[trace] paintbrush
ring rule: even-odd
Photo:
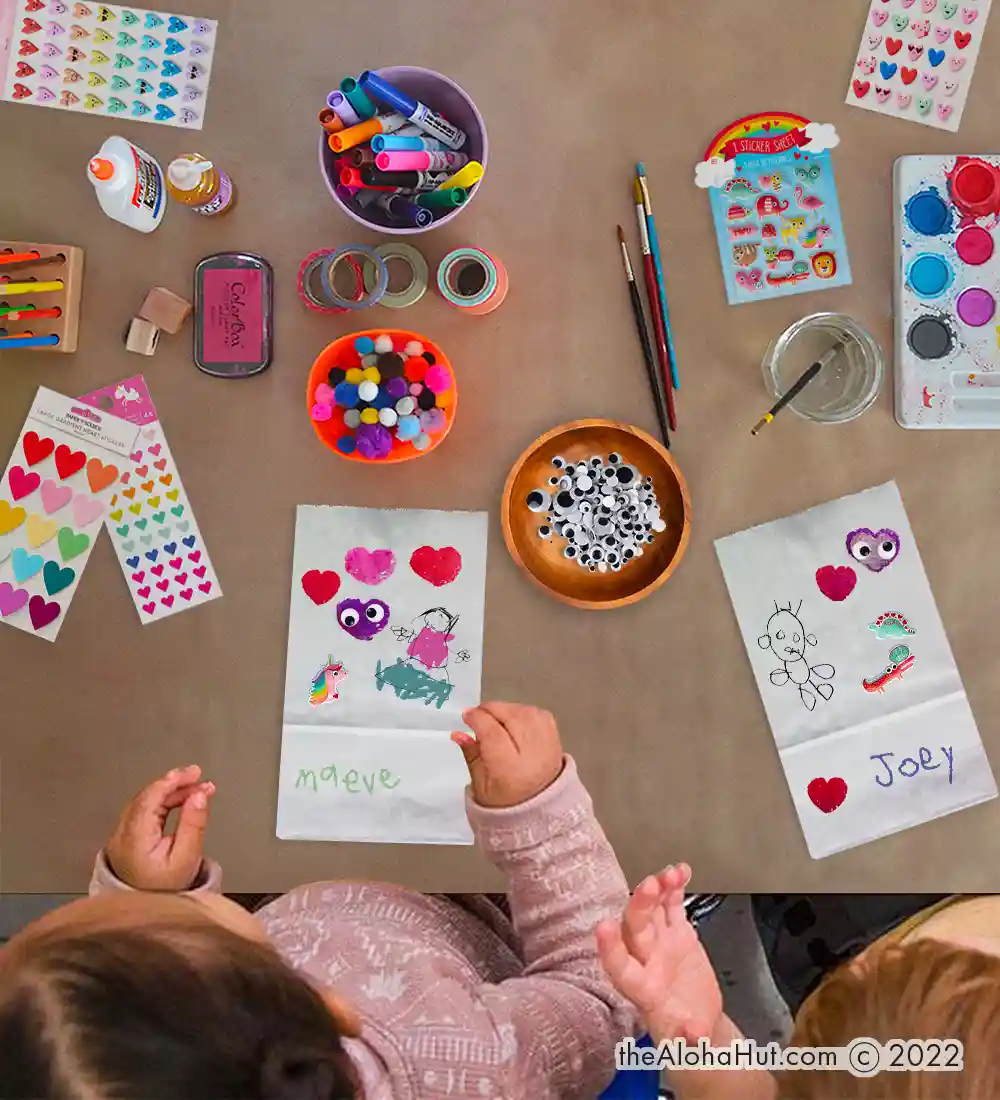
[[[622,227],[618,224],[617,231],[637,329],[663,441],[666,447],[670,447],[668,419],[663,381],[656,367],[647,331],[640,298]]]
[[[756,436],[765,426],[773,421],[776,415],[798,395],[807,385],[815,379],[822,369],[832,361],[841,349],[845,346],[844,341],[838,341],[818,360],[808,367],[785,394],[781,396],[774,406],[759,420],[751,430],[751,435]]]

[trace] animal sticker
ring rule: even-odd
[[[812,258],[812,265],[813,271],[818,278],[826,280],[831,279],[837,274],[837,261],[834,253],[830,251],[824,251],[816,254]]]
[[[846,539],[847,550],[851,557],[876,574],[895,562],[900,550],[900,537],[896,532],[889,529],[881,529],[875,533],[866,527],[849,532]]]
[[[770,672],[769,680],[775,687],[784,687],[790,684],[797,690],[800,700],[807,710],[813,711],[819,699],[829,701],[834,693],[834,687],[830,682],[837,672],[832,665],[824,663],[811,665],[807,656],[808,649],[818,645],[815,635],[807,633],[800,617],[802,600],[793,612],[791,602],[786,607],[774,603],[775,610],[768,620],[765,633],[757,639],[760,649],[773,653],[780,665]]]
[[[326,663],[313,678],[311,683],[309,701],[311,706],[318,706],[331,703],[340,698],[338,687],[340,683],[347,679],[348,673],[342,662],[334,661],[332,654],[327,657]]]
[[[898,639],[914,635],[916,631],[910,625],[907,619],[900,612],[890,611],[881,615],[873,622],[869,624],[869,629],[880,639]]]
[[[759,194],[759,189],[753,186],[748,179],[737,177],[727,183],[724,190],[726,194],[735,195],[740,195]]]
[[[748,267],[756,262],[758,254],[758,245],[755,243],[736,244],[733,248],[733,259],[736,264],[741,267]]]
[[[889,663],[879,675],[871,679],[865,678],[862,683],[864,690],[870,693],[884,693],[885,687],[895,680],[902,679],[905,672],[909,670],[915,659],[906,645],[900,645],[893,648],[889,654]]]
[[[750,210],[746,207],[739,204],[733,204],[728,208],[727,217],[729,221],[734,221],[743,220],[750,217]]]
[[[765,246],[763,250],[767,267],[771,270],[775,269],[778,263],[792,262],[795,258],[793,249]]]
[[[756,211],[759,218],[763,218],[777,215],[788,209],[790,202],[779,200],[774,194],[764,194],[757,200]]]
[[[801,246],[806,249],[821,247],[832,232],[831,228],[826,222],[819,222],[808,230],[800,239]]]
[[[802,184],[807,185],[817,182],[821,177],[821,165],[813,163],[807,167],[796,167],[795,173],[797,178]]]
[[[806,226],[806,217],[782,217],[780,234],[784,241],[793,240],[798,241]]]
[[[749,291],[756,291],[760,289],[762,285],[761,276],[761,271],[755,268],[751,270],[741,270],[736,273],[735,280],[738,285]]]
[[[806,194],[802,185],[797,185],[794,190],[794,195],[798,209],[814,212],[825,205],[824,201],[816,196],[811,194]]]
[[[759,182],[762,188],[777,193],[781,191],[783,180],[782,173],[778,170],[769,175],[759,176]]]

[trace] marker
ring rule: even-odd
[[[366,166],[361,171],[361,178],[366,186],[376,186],[406,188],[418,191],[430,191],[436,189],[446,176],[446,173],[435,173],[419,171],[400,171],[386,172],[371,166]]]
[[[359,146],[350,150],[348,157],[348,165],[358,168],[375,163],[375,154],[369,146]]]
[[[332,134],[328,140],[330,147],[334,152],[343,152],[367,141],[375,135],[392,133],[407,125],[407,119],[397,113],[391,113],[383,116],[377,116]]]
[[[435,152],[398,150],[400,151],[385,151],[377,154],[375,160],[376,166],[382,171],[405,171],[409,170],[426,171],[454,171],[463,167],[468,161],[466,154],[447,151]]]
[[[468,199],[468,192],[465,188],[455,187],[444,191],[436,190],[418,195],[416,200],[419,205],[431,209],[451,209],[463,205]]]
[[[359,124],[363,121],[340,89],[330,92],[327,98],[327,106],[338,114],[343,121],[346,127],[351,127]]]
[[[375,153],[404,150],[409,151],[425,151],[430,152],[441,151],[445,148],[441,142],[426,136],[409,136],[397,134],[387,135],[377,135],[372,138],[371,147]]]
[[[376,204],[383,209],[395,220],[421,228],[428,226],[433,220],[433,215],[431,211],[415,204],[404,196],[381,193],[376,198]]]
[[[346,77],[341,81],[340,89],[362,120],[371,119],[376,113],[375,106],[364,91],[359,85],[356,79],[352,77]]]
[[[384,80],[377,74],[371,71],[364,71],[358,79],[365,91],[401,114],[452,149],[459,150],[467,141],[467,134],[419,101],[412,98]],[[330,106],[337,110],[337,106],[331,102]]]
[[[324,107],[318,114],[318,119],[321,125],[328,133],[333,134],[344,129],[345,125],[336,112],[328,107]]]
[[[483,165],[477,161],[469,161],[466,165],[443,182],[438,189],[443,190],[451,188],[462,188],[469,190],[483,177],[485,170]]]
[[[360,172],[374,170],[369,168],[361,170],[353,167],[345,167],[340,170],[339,181],[341,186],[353,189],[369,188],[394,192],[399,189],[397,187],[366,183]]]
[[[0,282],[0,297],[33,293],[60,291],[64,289],[64,284],[61,279],[48,282],[42,282],[6,283]]]
[[[19,348],[30,348],[52,346],[56,345],[61,341],[58,335],[37,336],[31,334],[18,336],[0,336],[0,349]]]

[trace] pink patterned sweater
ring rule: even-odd
[[[613,1075],[615,1042],[637,1030],[634,1010],[610,987],[596,954],[594,928],[601,919],[619,916],[627,899],[627,884],[570,757],[559,780],[529,802],[504,810],[482,809],[467,792],[467,812],[481,850],[508,877],[511,923],[484,897],[467,898],[465,905],[386,884],[331,882],[300,886],[257,913],[274,945],[288,962],[320,984],[331,986],[355,1005],[362,1019],[361,1038],[344,1040],[363,1081],[363,1100],[588,1100],[598,1095]],[[129,889],[112,875],[102,854],[90,890]],[[205,889],[221,889],[220,867],[209,862]]]

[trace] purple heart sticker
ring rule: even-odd
[[[180,119],[184,124],[189,125],[195,122],[200,117],[197,113],[187,108],[183,108],[180,113]]]
[[[53,43],[49,42],[43,43],[42,50],[44,56],[51,58],[57,57],[62,54],[62,50]]]
[[[196,41],[192,41],[189,47],[189,51],[192,56],[200,56],[210,52],[210,48],[203,43]]]
[[[36,99],[41,102],[49,102],[56,99],[56,94],[46,87],[40,86],[36,92]]]

